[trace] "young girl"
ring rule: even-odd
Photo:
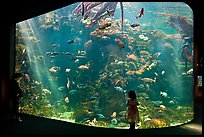
[[[137,106],[138,105],[139,105],[138,101],[136,99],[136,94],[134,90],[130,90],[128,94],[129,98],[127,104],[128,108],[127,109],[127,115],[126,119],[127,119],[130,125],[130,129],[132,130],[135,129],[135,123],[138,123],[139,121],[139,112]]]

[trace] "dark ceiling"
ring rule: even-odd
[[[18,0],[14,3],[10,2],[5,2],[3,7],[7,7],[8,8],[4,8],[2,12],[6,12],[6,14],[4,15],[6,18],[7,22],[14,23],[19,22],[23,20],[28,19],[32,17],[37,16],[42,14],[68,5],[71,4],[75,3],[75,1],[65,0],[25,0]]]
[[[3,9],[1,13],[7,12],[5,13],[7,14],[2,14],[11,22],[18,22],[35,16],[60,8],[76,2],[78,2],[79,1],[63,0],[18,0],[14,3],[10,1],[7,1],[1,4]],[[187,0],[189,1],[182,1],[184,2],[190,6],[197,15],[196,11],[197,13],[198,11],[198,16],[201,12],[200,13],[201,9],[200,10],[201,5],[200,3],[192,0]],[[149,0],[144,0],[141,2],[145,2]],[[170,1],[171,3],[171,0]]]

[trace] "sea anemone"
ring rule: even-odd
[[[112,124],[115,125],[117,124],[117,119],[113,118],[111,121]]]
[[[145,36],[142,34],[140,35],[139,36],[140,39],[144,39]]]
[[[147,37],[143,37],[143,40],[147,41],[149,38]]]

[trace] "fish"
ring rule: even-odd
[[[51,94],[51,91],[47,89],[42,89],[43,92],[49,94]]]
[[[143,14],[144,16],[144,8],[141,8],[140,13],[139,11],[139,15],[136,16],[136,19],[140,18]]]
[[[55,48],[60,47],[60,45],[58,44],[53,44],[52,47]]]
[[[69,98],[67,96],[65,99],[66,104],[67,103],[69,103]]]
[[[57,90],[61,91],[65,89],[65,87],[63,86],[61,86],[57,88],[59,89]]]
[[[167,97],[168,94],[166,92],[160,91],[160,95],[164,97]]]
[[[53,59],[57,56],[51,55],[53,56],[50,56],[51,59]]]
[[[57,68],[53,67],[48,70],[51,72],[57,73],[56,72],[59,70]]]
[[[76,41],[72,40],[68,40],[67,43],[70,44],[74,43]]]
[[[154,72],[155,77],[158,77],[158,73]]]
[[[156,60],[156,58],[158,58],[160,56],[161,52],[158,52],[154,54],[151,58],[151,60]]]
[[[145,67],[141,67],[138,71],[137,69],[135,73],[139,75],[140,75],[145,71],[144,68]]]
[[[128,70],[126,73],[128,75],[134,75],[135,73],[135,71]]]
[[[99,98],[95,96],[91,96],[89,100],[87,101],[94,101],[98,99]]]
[[[155,79],[147,78],[143,78],[140,80],[143,80],[145,82],[152,82],[150,83],[154,82],[155,84],[156,80],[156,77]]]
[[[150,101],[155,105],[159,105],[163,103],[164,102],[160,101],[156,100],[158,101]]]
[[[23,49],[22,54],[23,55],[26,51],[26,49]]]
[[[40,85],[41,83],[42,82],[38,82],[37,80],[35,81],[34,82],[35,85]]]
[[[67,89],[70,89],[70,80],[71,79],[67,78]]]
[[[191,69],[187,71],[186,74],[193,74],[193,69]]]
[[[78,68],[82,70],[85,70],[89,69],[89,66],[85,65],[80,65]]]
[[[75,94],[77,90],[72,89],[72,90],[69,91],[69,94]]]
[[[73,57],[70,59],[77,63],[78,61],[79,63],[79,59],[75,57]]]
[[[153,69],[151,68],[156,67],[157,63],[158,62],[154,62],[149,65],[149,69]]]
[[[173,46],[169,43],[167,42],[163,45],[169,48],[173,48]]]
[[[49,54],[54,55],[64,55],[64,52],[52,52]]]
[[[119,65],[121,65],[125,63],[126,62],[121,61],[117,61],[116,59],[116,64]]]
[[[103,36],[100,38],[104,40],[109,40],[110,38],[111,37]]]
[[[64,55],[71,55],[73,54],[69,52],[65,52]]]
[[[115,40],[117,43],[121,48],[125,48],[125,47],[124,43],[120,40],[121,39],[115,38]]]
[[[144,89],[145,86],[142,84],[141,83],[138,87],[138,88],[143,89]]]
[[[28,82],[30,82],[30,78],[28,74],[25,74],[25,77]]]
[[[114,87],[116,90],[122,92],[122,93],[126,93],[127,90],[125,90],[121,87],[119,86]]]
[[[124,32],[120,31],[116,31],[115,34],[129,34],[129,32],[123,31]]]
[[[134,54],[129,54],[131,55],[127,55],[125,56],[129,59],[137,60],[139,58]]]
[[[137,27],[141,25],[139,24],[131,24],[130,26],[134,28],[135,27]]]
[[[161,74],[164,75],[165,73],[165,71],[162,71]]]
[[[85,56],[75,56],[70,59],[76,61],[77,59],[86,58],[88,57]]]
[[[78,52],[77,53],[82,56],[85,56],[87,54],[86,51],[78,50]]]
[[[66,74],[67,74],[72,70],[68,68],[65,70]]]
[[[46,52],[46,55],[51,55],[52,52]]]
[[[171,100],[170,99],[169,104],[176,104],[177,102],[175,100]]]
[[[113,112],[111,116],[112,117],[116,117],[117,113],[115,112]]]
[[[102,114],[97,114],[95,115],[99,118],[104,118],[106,117]]]
[[[87,40],[89,41],[85,42],[84,46],[87,47],[91,45],[92,45],[92,40]]]

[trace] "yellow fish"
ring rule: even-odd
[[[156,80],[157,79],[145,78],[140,79],[143,80],[145,82],[154,82],[155,84]]]
[[[67,89],[70,89],[70,80],[71,79],[67,78]]]

